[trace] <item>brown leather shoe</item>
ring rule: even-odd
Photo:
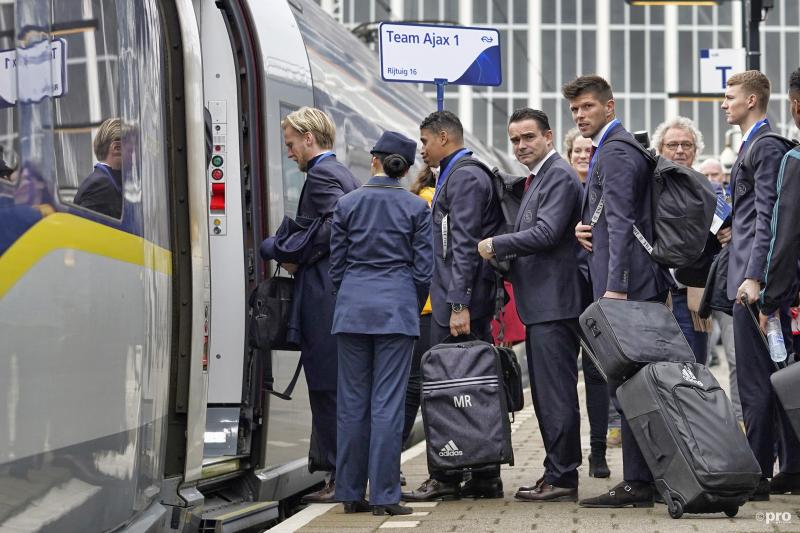
[[[530,485],[520,486],[517,492],[528,492],[533,491],[540,487],[540,486],[544,481],[544,476],[542,476],[534,483],[536,484]]]
[[[529,491],[519,491],[514,495],[517,499],[529,501],[577,502],[577,488],[569,488],[557,487],[547,483],[542,483],[533,490]]]
[[[335,496],[335,482],[331,481],[326,484],[323,488],[318,491],[304,495],[301,499],[301,503],[305,504],[316,503],[336,503]]]

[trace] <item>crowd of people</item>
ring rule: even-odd
[[[672,272],[655,261],[634,234],[634,228],[653,243],[652,167],[616,113],[612,88],[602,76],[583,75],[563,86],[562,93],[576,126],[564,138],[565,155],[558,154],[548,116],[540,110],[521,108],[509,116],[507,130],[516,159],[529,170],[513,231],[507,232],[491,175],[480,165],[465,163],[475,157],[465,144],[460,118],[448,111],[433,112],[420,123],[421,156],[425,166],[407,191],[400,182],[414,164],[418,143],[396,132],[385,132],[372,149],[372,175],[363,185],[332,153],[335,131],[331,119],[321,110],[305,107],[288,115],[282,125],[289,155],[307,175],[297,215],[323,221],[313,241],[330,243],[329,252],[303,264],[283,265],[296,275],[295,298],[300,298],[301,352],[311,399],[314,468],[330,472],[325,487],[305,497],[306,502],[344,502],[346,512],[411,513],[401,502],[463,498],[503,498],[504,491],[499,464],[473,469],[465,481],[463,471],[432,471],[420,487],[401,493],[400,451],[410,432],[420,403],[420,358],[427,349],[452,337],[470,336],[492,343],[491,323],[496,304],[496,277],[491,260],[508,262],[518,316],[522,324],[533,403],[546,453],[542,472],[514,493],[520,501],[578,501],[578,468],[582,463],[577,385],[580,352],[578,318],[587,305],[601,297],[664,302],[671,306],[698,363],[708,362],[709,333],[722,339],[731,375],[731,400],[763,473],[753,500],[768,500],[770,493],[800,493],[800,444],[770,386],[771,358],[745,305],[759,306],[762,328],[773,313],[779,314],[790,360],[794,360],[790,310],[798,295],[800,243],[797,176],[787,174],[784,189],[776,180],[789,145],[774,135],[766,115],[771,83],[760,71],[747,71],[729,77],[721,108],[729,125],[742,129],[742,146],[728,177],[718,159],[706,159],[698,167],[732,208],[732,214],[711,239],[728,248],[727,297],[734,302],[732,317],[716,310],[711,320],[700,318],[697,305],[704,289],[680,284]],[[582,357],[590,431],[589,476],[610,477],[606,456],[610,404],[619,415],[623,463],[622,481],[605,493],[579,500],[583,507],[651,507],[655,500],[654,481],[615,395],[589,357]],[[695,167],[704,149],[702,134],[689,118],[673,116],[655,129],[651,141],[656,154],[680,165]],[[791,74],[788,97],[794,122],[800,128],[800,68]]]

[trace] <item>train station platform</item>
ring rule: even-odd
[[[737,517],[729,518],[722,513],[710,514],[687,514],[676,520],[669,517],[666,506],[658,503],[651,509],[595,509],[581,508],[575,503],[534,503],[515,500],[513,496],[518,486],[532,483],[541,476],[544,452],[536,418],[530,400],[530,393],[526,390],[526,407],[516,415],[516,421],[512,424],[515,464],[512,468],[504,464],[501,472],[505,490],[504,499],[484,500],[465,499],[454,501],[407,504],[416,511],[410,516],[376,517],[368,513],[344,514],[342,504],[312,505],[270,530],[271,533],[299,532],[304,533],[351,533],[416,531],[421,532],[505,532],[589,532],[593,533],[614,532],[668,532],[672,533],[723,532],[727,533],[784,532],[800,532],[800,495],[772,496],[769,502],[750,502],[740,508]],[[579,380],[579,394],[582,419],[582,445],[584,461],[580,468],[579,498],[595,496],[608,489],[621,480],[622,468],[621,448],[609,448],[607,456],[612,475],[607,480],[588,477],[589,428],[585,410],[585,390],[581,376]],[[424,441],[404,452],[402,458],[402,469],[408,481],[407,489],[416,487],[428,477]],[[721,364],[711,369],[723,388],[728,389],[728,370],[724,354],[719,352]],[[524,355],[518,351],[520,362],[524,366]]]

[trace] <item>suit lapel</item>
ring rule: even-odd
[[[555,159],[561,157],[557,152],[545,161],[530,186],[528,190],[523,196],[515,222],[515,229],[519,229],[523,214],[528,204],[535,193],[537,191],[546,175],[546,173],[555,161]]]
[[[740,178],[740,171],[747,153],[753,142],[761,135],[766,132],[771,131],[769,124],[766,124],[751,133],[750,137],[747,141],[743,151],[741,150],[731,170],[731,189],[732,205],[735,206],[737,197],[736,190],[737,182]]]

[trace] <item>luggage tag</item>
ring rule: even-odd
[[[715,211],[710,230],[712,234],[716,235],[724,222],[730,215],[732,211],[732,208],[721,195],[717,194],[717,201]]]

